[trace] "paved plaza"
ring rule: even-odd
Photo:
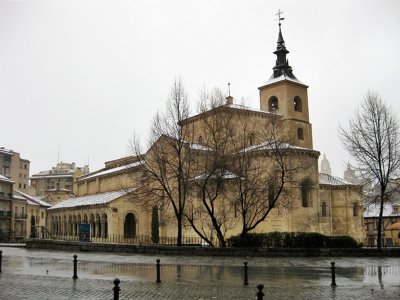
[[[3,252],[2,274],[0,272],[0,299],[113,299],[113,278],[118,277],[121,281],[120,299],[256,299],[257,285],[260,281],[264,286],[265,299],[400,299],[400,263],[398,258],[364,258],[339,258],[335,260],[337,266],[336,281],[338,285],[335,289],[330,286],[331,278],[329,266],[331,259],[323,258],[245,258],[249,264],[249,286],[243,286],[243,258],[221,257],[160,256],[161,262],[161,284],[156,284],[155,256],[130,254],[88,253],[78,253],[78,279],[73,281],[73,253],[64,251],[31,250],[20,248],[0,247]]]

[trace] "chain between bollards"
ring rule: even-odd
[[[331,285],[332,287],[336,287],[335,274],[335,262],[331,262],[331,270],[332,280]]]
[[[248,286],[246,285],[250,284],[248,282],[248,263],[246,260],[244,263],[244,285]]]
[[[265,294],[263,292],[264,285],[260,283],[260,284],[257,285],[258,293],[257,291],[256,297],[257,295],[257,300],[263,300],[263,298]]]
[[[77,272],[77,255],[74,255],[73,258],[74,258],[73,262],[73,266],[74,270],[73,271],[74,273],[72,278],[75,280],[78,279]]]
[[[160,259],[156,259],[157,264],[156,266],[157,274],[157,278],[156,283],[161,283],[160,276]]]
[[[114,289],[113,287],[114,295],[114,300],[119,300],[119,294],[120,290],[119,283],[120,285],[120,280],[119,278],[115,278],[114,281]]]
[[[0,272],[2,272],[2,252],[0,249]]]

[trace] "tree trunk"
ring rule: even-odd
[[[182,246],[182,215],[180,215],[179,217],[178,215],[177,222],[177,227],[178,225],[177,232],[177,246]]]
[[[380,249],[382,248],[382,229],[383,213],[384,201],[384,197],[383,193],[381,193],[380,198],[380,207],[378,220],[378,224],[377,241],[377,248]]]

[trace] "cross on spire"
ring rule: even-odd
[[[279,27],[281,25],[280,21],[285,19],[280,16],[283,14],[283,10],[282,12],[279,8],[278,10],[278,13],[276,14],[278,17],[278,19],[277,19],[279,23]]]

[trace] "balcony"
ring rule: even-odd
[[[12,213],[9,211],[0,211],[0,218],[10,218],[12,217]]]
[[[12,194],[10,193],[0,192],[0,199],[6,200],[10,200],[12,198]]]
[[[26,220],[27,218],[27,214],[17,213],[15,214],[14,215],[14,219],[17,220]]]

